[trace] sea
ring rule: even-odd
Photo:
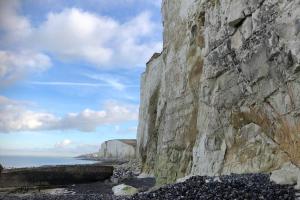
[[[48,165],[66,165],[87,164],[92,164],[97,162],[95,161],[85,160],[81,160],[76,158],[70,157],[56,157],[36,156],[16,156],[0,155],[0,164],[5,168],[15,168],[32,167],[36,167]]]

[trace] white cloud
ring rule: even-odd
[[[154,37],[161,29],[160,24],[152,21],[150,12],[142,12],[138,15],[127,21],[121,22],[110,17],[99,15],[76,8],[67,8],[59,12],[55,12],[48,13],[45,21],[41,22],[38,26],[34,27],[27,18],[18,14],[19,1],[1,1],[2,6],[1,11],[0,29],[7,33],[0,40],[10,46],[15,46],[21,49],[31,49],[40,52],[49,52],[61,59],[70,61],[79,60],[83,60],[93,64],[99,67],[123,67],[125,66],[134,67],[138,65],[144,65],[145,63],[155,51],[160,51],[162,46],[161,42]]]
[[[0,38],[1,49],[0,54],[0,85],[5,86],[23,78],[26,74],[47,69],[51,66],[51,59],[44,52],[49,53],[56,58],[69,62],[84,61],[90,63],[97,67],[133,67],[144,66],[146,62],[154,52],[159,52],[162,48],[162,42],[157,38],[157,33],[161,32],[161,27],[160,22],[153,22],[150,12],[145,11],[134,17],[124,22],[122,22],[107,16],[103,16],[76,8],[66,8],[60,12],[52,12],[47,14],[46,19],[35,27],[28,18],[19,14],[22,1],[12,0],[6,1],[2,0],[0,3],[0,29],[1,33]],[[120,83],[116,82],[109,83],[118,90],[124,89]]]
[[[32,81],[30,82],[26,82],[33,85],[37,85],[54,86],[72,86],[89,87],[112,87],[112,84],[104,83],[105,84],[97,83],[80,82],[73,82],[57,81],[46,82],[36,81]]]
[[[91,144],[77,143],[71,140],[70,143],[71,144],[63,145],[63,143],[69,143],[65,141],[62,141],[58,142],[52,146],[40,148],[29,147],[25,148],[17,147],[0,147],[0,155],[18,155],[18,156],[22,155],[27,156],[25,155],[34,156],[54,156],[56,157],[61,156],[65,157],[66,156],[76,156],[93,152],[97,152],[100,146],[101,141],[97,142],[95,140],[95,144]]]
[[[68,139],[64,139],[64,140],[57,143],[55,145],[56,148],[65,148],[71,145],[72,141]]]
[[[66,129],[76,129],[82,131],[88,132],[95,131],[96,127],[100,125],[107,124],[116,124],[128,121],[137,120],[138,116],[138,110],[136,106],[120,105],[114,102],[109,102],[104,106],[104,110],[97,111],[86,109],[79,113],[69,113],[67,116],[60,120],[60,123],[57,123],[58,127],[53,128]]]
[[[20,104],[18,103],[20,102],[12,100],[4,96],[0,96],[0,109],[2,105],[6,105],[13,106]]]
[[[11,42],[17,43],[22,42],[25,38],[31,34],[31,27],[30,21],[25,17],[17,14],[20,8],[20,1],[16,0],[11,0],[7,1],[5,0],[1,0],[0,3],[0,30],[4,31],[6,33],[5,37],[0,40],[1,43],[3,44]]]
[[[98,64],[107,64],[112,58],[113,53],[112,49],[106,47],[105,42],[111,38],[111,33],[116,32],[118,24],[113,20],[109,18],[99,16],[74,8],[72,9],[66,9],[59,13],[49,13],[46,21],[42,23],[39,27],[35,28],[29,41],[34,44],[36,48],[50,51],[64,59],[83,59]]]
[[[137,106],[119,104],[115,102],[108,102],[104,105],[104,109],[96,111],[90,109],[86,109],[78,113],[70,113],[63,117],[58,117],[51,113],[43,112],[38,112],[27,109],[23,106],[14,101],[4,97],[0,97],[0,132],[7,133],[11,132],[24,131],[52,130],[77,130],[85,132],[90,132],[95,131],[98,126],[110,124],[114,125],[128,121],[137,120],[138,116],[138,110]]]
[[[90,79],[102,82],[104,84],[108,85],[113,88],[120,91],[124,91],[124,89],[129,88],[139,88],[140,86],[136,84],[128,84],[124,82],[129,82],[128,79],[125,78],[121,76],[116,75],[112,76],[113,75],[102,73],[104,74],[94,74],[84,73],[82,75]]]
[[[103,75],[89,74],[85,74],[83,75],[91,79],[103,82],[118,90],[124,90],[126,86],[122,83],[116,78],[113,78],[113,77],[102,74]]]
[[[116,65],[120,66],[129,65],[135,65],[145,63],[154,51],[160,51],[161,43],[157,41],[151,41],[151,35],[160,28],[157,24],[151,21],[151,16],[149,12],[144,12],[125,23],[121,23],[109,17],[97,15],[93,13],[86,12],[76,8],[71,9],[66,9],[59,13],[52,13],[48,14],[47,20],[33,31],[30,43],[35,43],[36,48],[52,52],[56,55],[63,59],[70,60],[79,59],[84,60],[99,66],[111,66]]]
[[[0,84],[2,87],[11,83],[21,78],[30,72],[38,72],[43,71],[47,69],[51,66],[51,62],[49,57],[47,55],[40,53],[25,51],[17,53],[15,52],[5,51],[1,51],[0,49]]]
[[[30,22],[26,17],[18,15],[18,11],[20,7],[20,2],[16,0],[11,0],[7,1],[3,0],[0,0],[0,30],[2,33],[0,39],[0,44],[5,47],[7,46],[11,49],[16,49],[14,50],[0,50],[0,87],[3,87],[12,83],[19,79],[23,78],[28,72],[32,72],[41,71],[45,70],[51,66],[51,61],[49,57],[43,53],[31,50],[28,50],[28,48],[18,48],[23,45],[26,39],[32,35],[32,28]]]
[[[33,85],[48,86],[58,86],[83,87],[110,87],[120,91],[122,91],[126,88],[137,88],[140,86],[138,85],[128,84],[124,84],[122,83],[118,80],[114,78],[102,76],[94,75],[90,75],[92,76],[86,76],[94,80],[97,80],[103,82],[101,83],[80,82],[75,82],[55,81],[30,81],[26,83]]]

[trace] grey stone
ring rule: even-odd
[[[119,196],[130,196],[135,194],[139,191],[137,189],[131,186],[123,184],[119,184],[121,185],[114,186],[112,189],[112,190],[114,194],[114,195]]]
[[[252,30],[253,28],[252,23],[252,19],[251,17],[247,17],[243,23],[243,25],[241,27],[241,32],[243,36],[243,37],[246,41],[252,34]]]
[[[238,49],[241,47],[242,47],[243,41],[243,37],[239,29],[238,29],[232,37],[231,40],[231,47],[237,50]]]
[[[246,17],[244,11],[245,10],[247,5],[246,5],[245,1],[231,1],[230,4],[229,15],[228,20],[228,24],[231,26],[236,26]]]
[[[291,163],[286,163],[278,170],[273,171],[271,177],[270,176],[271,181],[272,181],[278,184],[285,185],[296,185],[295,188],[295,189],[299,189],[300,183],[300,168],[297,167]]]

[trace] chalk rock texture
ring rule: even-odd
[[[300,169],[294,165],[290,163],[285,163],[280,169],[273,171],[271,176],[270,177],[271,181],[272,181],[278,184],[285,185],[295,185],[295,189],[299,190],[300,188]]]
[[[133,195],[139,191],[135,188],[131,186],[123,184],[119,184],[121,185],[114,186],[112,189],[112,190],[114,194],[114,195],[119,196],[129,196]]]
[[[281,168],[284,163],[290,162],[296,166],[300,167],[300,0],[279,1],[275,0],[163,0],[162,5],[163,24],[164,28],[163,37],[163,52],[155,53],[148,63],[146,69],[141,78],[141,99],[137,140],[137,149],[144,173],[153,174],[158,178],[158,184],[173,182],[177,179],[189,175],[218,175],[231,173],[268,172]]]
[[[135,158],[136,153],[135,148],[136,150],[136,140],[126,139],[115,139],[117,140],[112,140],[106,141],[103,143],[102,143],[99,151],[98,156],[100,159],[115,160],[121,160],[119,161],[125,160],[123,161],[129,160]]]

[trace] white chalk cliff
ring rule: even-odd
[[[116,139],[112,140],[109,140],[102,143],[98,152],[87,154],[81,155],[76,158],[95,160],[112,161],[128,161],[136,158],[136,140],[134,139]]]
[[[164,41],[163,51],[152,56],[141,79],[141,100],[137,141],[137,151],[143,167],[143,172],[153,174],[158,177],[158,183],[172,182],[179,178],[190,174],[207,175],[216,175],[232,173],[261,172],[272,171],[278,169],[288,162],[300,167],[300,0],[162,0],[162,10],[164,31],[163,35]]]
[[[106,141],[103,143],[102,143],[99,151],[98,156],[99,159],[114,160],[122,161],[123,160],[125,161],[135,158],[136,153],[135,148],[136,150],[136,140],[126,139],[115,139],[117,140],[112,140]]]

